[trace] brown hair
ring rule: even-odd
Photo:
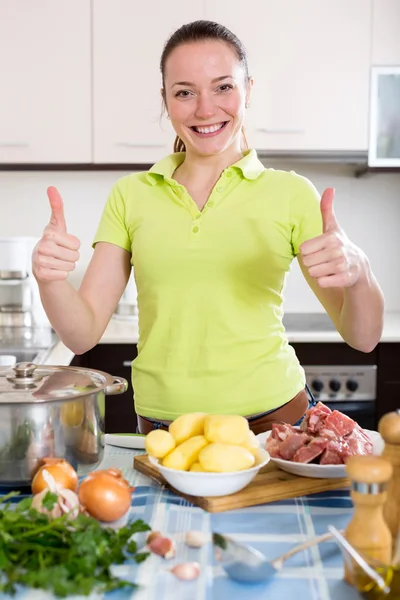
[[[209,40],[221,41],[229,45],[236,55],[244,70],[246,81],[249,81],[249,76],[247,60],[247,54],[244,46],[237,36],[224,26],[215,22],[204,20],[199,20],[184,25],[175,31],[168,40],[165,45],[161,56],[160,65],[163,89],[165,88],[164,78],[165,74],[166,61],[175,48],[185,44]],[[186,151],[184,142],[177,135],[174,144],[174,152],[182,152]],[[244,148],[248,148],[247,141],[244,130],[242,127],[242,133]]]

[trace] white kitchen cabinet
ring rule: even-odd
[[[373,0],[373,19],[372,42],[372,64],[379,66],[400,66],[400,0]]]
[[[248,112],[246,127],[250,146],[260,149],[290,151],[353,151],[366,150],[368,145],[368,116],[371,37],[372,0],[247,0],[244,11],[231,10],[232,0],[206,0],[206,18],[221,22],[237,34],[247,48],[250,72],[255,78],[254,92]]]
[[[130,0],[93,0],[93,59],[94,163],[151,163],[172,152],[174,135],[171,125],[162,112],[161,93],[161,77],[159,66],[163,46],[173,31],[183,24],[204,17],[202,3],[183,0],[158,0],[150,2],[138,2]]]
[[[0,0],[0,163],[91,163],[91,119],[90,32],[90,0]]]

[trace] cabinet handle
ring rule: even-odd
[[[258,128],[257,127],[256,132],[270,134],[290,134],[303,135],[307,132],[305,130],[297,129],[276,129],[262,128]]]
[[[130,148],[162,148],[166,146],[166,144],[162,143],[146,143],[124,142],[118,142],[114,145],[118,146]]]
[[[129,367],[127,368],[131,367],[132,361],[128,360],[124,361],[123,360],[122,366],[125,367]]]
[[[29,147],[29,144],[28,143],[16,142],[0,142],[0,147],[5,147],[25,148]]]

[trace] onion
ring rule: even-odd
[[[78,487],[78,476],[76,472],[70,464],[65,459],[48,457],[41,460],[43,463],[33,478],[31,486],[34,495],[49,487],[43,475],[43,471],[45,470],[52,475],[57,484],[63,489],[69,489],[76,492]]]
[[[89,474],[81,483],[78,494],[79,500],[84,509],[93,517],[100,521],[109,522],[115,521],[121,518],[129,509],[131,505],[131,494],[134,489],[123,477],[121,471],[117,469],[109,469],[107,470],[95,471]]]

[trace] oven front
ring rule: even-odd
[[[349,416],[363,428],[372,430],[376,430],[377,426],[376,396],[377,392],[377,365],[331,365],[327,366],[319,365],[302,365],[305,371],[307,383],[316,400],[324,403],[332,410],[338,410]]]

